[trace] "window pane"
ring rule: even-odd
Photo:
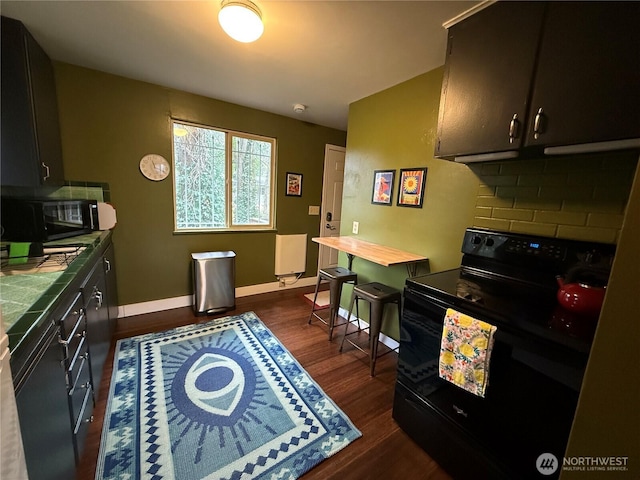
[[[272,228],[274,150],[275,144],[273,140],[174,122],[174,173],[176,230],[207,230],[248,226]],[[230,210],[231,218],[226,217]],[[231,155],[230,161],[226,155]]]
[[[272,150],[270,142],[233,136],[232,141],[232,194],[233,198],[232,213],[232,225],[269,225],[270,221],[271,201],[271,154]]]
[[[226,215],[225,180],[226,172],[225,151],[224,147],[226,134],[222,132],[188,125],[181,125],[188,133],[182,136],[174,135],[174,171],[176,203],[176,229],[202,229],[221,228],[226,226]]]

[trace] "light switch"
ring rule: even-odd
[[[359,222],[355,221],[353,223],[352,229],[352,233],[354,234],[358,234],[359,230]]]
[[[320,213],[320,207],[318,206],[311,206],[311,204],[308,208],[308,214],[311,215],[319,215]]]

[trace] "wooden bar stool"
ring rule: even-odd
[[[357,274],[349,269],[342,267],[328,267],[330,268],[319,269],[318,276],[313,302],[312,310],[308,322],[310,324],[314,316],[319,320],[328,325],[329,329],[329,341],[331,341],[333,331],[338,314],[343,283],[351,283],[355,285],[357,282]],[[319,309],[315,309],[319,288],[322,281],[328,281],[330,293],[330,314],[327,321],[315,312]]]
[[[369,326],[362,330],[368,330],[369,337],[370,374],[373,378],[375,370],[375,364],[378,357],[378,344],[385,304],[396,303],[398,310],[398,318],[401,319],[401,307],[402,297],[401,292],[386,285],[376,282],[372,282],[355,286],[354,288],[349,307],[348,319],[342,339],[340,347],[340,351],[342,351],[345,339],[356,348],[364,353],[367,353],[364,349],[346,337],[360,332],[359,318],[353,321],[358,322],[358,331],[347,332],[351,318],[351,313],[355,302],[357,308],[359,300],[366,300],[369,304]],[[380,354],[382,356],[396,349]]]

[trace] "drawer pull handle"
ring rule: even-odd
[[[83,330],[82,332],[74,334],[70,339],[63,340],[59,334],[58,337],[58,342],[64,346],[68,346],[71,342],[73,338],[82,338],[86,336],[86,331]]]
[[[462,409],[458,407],[454,404],[453,407],[454,411],[458,414],[461,415],[466,418],[468,417],[468,414]]]
[[[74,337],[75,338],[81,338],[85,337],[86,333],[84,330],[83,332],[72,335],[71,338],[67,339],[62,339],[61,335],[59,333],[58,338],[58,343],[66,347],[70,344]]]

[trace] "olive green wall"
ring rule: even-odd
[[[465,228],[472,224],[479,180],[467,166],[433,158],[443,68],[439,68],[352,104],[349,113],[341,228],[341,235],[351,235],[353,221],[359,221],[359,238],[429,257],[428,264],[420,266],[419,273],[441,271],[459,266],[461,257],[460,247]],[[399,168],[428,167],[423,208],[398,207],[397,202]],[[352,267],[358,274],[359,282],[378,281],[399,289],[403,288],[407,273],[405,266],[384,267],[356,258]],[[396,169],[392,207],[371,204],[374,171],[381,169]],[[397,315],[394,309],[387,309],[382,331],[394,338],[399,338]],[[341,305],[347,308],[351,287],[345,287]],[[345,255],[340,256],[340,265],[347,265]]]
[[[155,153],[172,159],[171,117],[221,128],[277,138],[277,234],[308,233],[308,250],[305,276],[316,276],[318,248],[309,239],[319,234],[319,216],[308,216],[308,205],[320,205],[325,144],[345,145],[346,133],[249,108],[67,64],[55,63],[65,173],[68,180],[108,182],[110,189],[110,201],[117,208],[118,223],[114,231],[119,301],[123,305],[191,294],[190,253],[204,251],[232,250],[236,252],[236,287],[275,282],[274,270],[275,232],[174,234],[172,177],[157,183],[145,179],[139,171],[139,160],[144,154]],[[303,197],[285,197],[284,178],[287,170],[303,174]]]

